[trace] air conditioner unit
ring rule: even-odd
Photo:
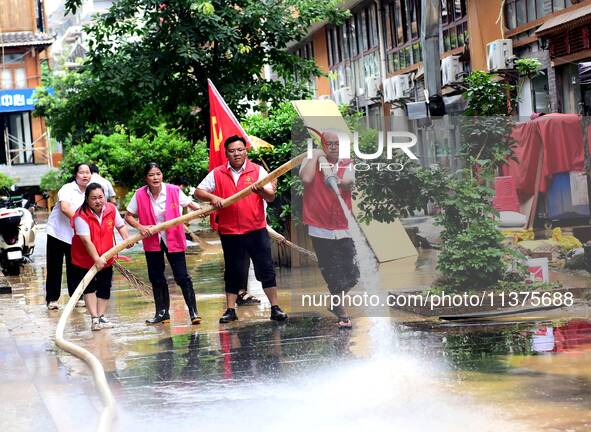
[[[441,69],[442,73],[442,85],[445,86],[458,81],[462,70],[462,65],[459,60],[459,56],[449,56],[442,59]]]
[[[511,68],[511,64],[513,56],[512,39],[499,39],[487,44],[487,67],[489,72],[492,71],[501,70]]]
[[[383,87],[384,101],[387,102],[393,101],[395,98],[395,92],[392,78],[388,78],[384,80],[383,79],[382,85]]]
[[[353,99],[353,94],[350,87],[342,87],[340,90],[340,94],[341,104],[350,104]]]
[[[395,100],[404,98],[406,92],[410,91],[410,78],[409,74],[402,74],[404,75],[399,75],[392,77],[392,83],[394,91],[393,92]]]
[[[378,91],[378,81],[377,77],[373,76],[370,76],[365,79],[366,86],[367,90],[366,97],[367,99],[371,99],[377,97]]]

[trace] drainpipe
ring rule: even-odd
[[[421,5],[422,12],[421,27],[421,38],[425,83],[430,97],[441,94],[440,56],[439,35],[441,15],[441,5],[439,0],[422,0]]]

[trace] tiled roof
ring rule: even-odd
[[[21,31],[19,32],[4,32],[0,33],[0,47],[36,46],[46,46],[50,45],[54,42],[54,38],[46,33],[26,31]]]

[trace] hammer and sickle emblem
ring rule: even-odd
[[[223,139],[223,136],[221,128],[218,128],[217,120],[217,116],[212,116],[211,121],[213,134],[214,142],[214,148],[216,152],[220,150],[220,145]]]

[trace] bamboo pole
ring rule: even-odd
[[[55,340],[57,346],[83,360],[92,370],[96,385],[104,405],[97,427],[97,432],[109,431],[115,415],[115,400],[105,376],[104,370],[100,362],[93,354],[81,347],[72,343],[64,338],[64,332],[67,321],[76,304],[89,284],[97,273],[97,269],[94,265],[87,273],[77,287],[67,304],[56,327]],[[217,209],[212,206],[208,205],[203,208],[153,226],[151,230],[153,234],[157,233],[177,225],[182,224],[194,219],[205,217]],[[261,187],[281,176],[300,164],[306,156],[305,152],[287,162],[263,178],[254,183],[253,186]],[[142,240],[141,234],[136,234],[112,248],[101,256],[107,261],[124,249]],[[246,188],[222,201],[222,208],[227,207],[252,193],[251,188]]]

